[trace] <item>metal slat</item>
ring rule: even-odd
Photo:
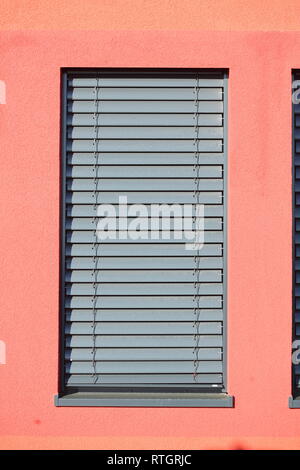
[[[93,244],[78,244],[68,245],[66,248],[66,256],[117,256],[115,257],[124,256],[143,256],[141,257],[150,256],[195,256],[195,251],[191,250],[186,250],[184,243],[127,243],[106,243],[98,246]],[[199,253],[202,256],[222,256],[222,244],[208,244],[203,246]]]
[[[160,346],[178,348],[178,344],[181,347],[185,347],[194,348],[197,341],[198,347],[222,347],[222,335],[203,334],[199,335],[153,335],[149,334],[143,335],[129,335],[123,334],[121,335],[96,335],[95,340],[95,347],[110,348],[132,347],[132,346],[144,348],[155,348]],[[82,334],[78,335],[75,334],[71,336],[67,334],[66,339],[66,347],[93,347],[93,340],[91,334],[85,335]]]
[[[175,373],[189,373],[193,374],[194,370],[194,365],[193,361],[177,361],[172,361],[96,361],[96,373],[105,374],[132,374],[147,373],[151,374],[162,373],[170,374]],[[92,362],[76,361],[66,363],[66,373],[93,374],[93,366]],[[222,372],[222,361],[198,361],[198,373],[218,373]]]
[[[102,167],[109,165],[137,165],[141,167],[145,165],[157,165],[161,166],[170,165],[195,165],[195,157],[194,153],[153,153],[149,152],[145,153],[137,153],[139,152],[131,153],[108,153],[102,152],[99,160],[101,163]],[[86,153],[82,152],[78,153],[68,153],[68,165],[93,165],[97,162],[94,153]],[[224,164],[224,155],[220,152],[218,153],[201,153],[199,156],[199,161],[201,165],[213,165]]]
[[[153,243],[153,240],[150,236],[150,230],[142,230],[137,234],[132,231],[128,231],[128,239],[119,239],[119,232],[114,233],[112,234],[113,238],[101,239],[99,237],[100,227],[98,232],[92,231],[68,231],[66,234],[66,239],[67,243],[80,243],[84,244],[89,243],[100,243],[104,244],[108,243],[112,244],[123,243]],[[157,240],[163,243],[176,243],[180,242],[185,243],[191,243],[193,239],[187,237],[183,231],[176,230],[174,231],[170,231],[164,230],[158,231],[157,236],[158,234]],[[223,243],[223,231],[203,231],[203,243]],[[195,231],[193,236],[195,239]]]
[[[221,348],[140,348],[136,348],[97,348],[95,356],[96,361],[153,361],[157,360],[162,361],[192,361],[196,359],[199,360],[213,360],[217,361],[222,359],[222,352]],[[93,348],[73,348],[66,351],[66,361],[90,361],[93,354]]]
[[[209,334],[216,335],[221,334],[222,328],[222,322],[200,322],[199,328],[195,329],[195,325],[194,322],[118,322],[96,322],[95,334],[108,335],[139,335],[169,335],[204,334]],[[93,333],[93,322],[74,322],[66,324],[66,334],[82,334],[84,335]]]
[[[191,385],[204,384],[222,384],[222,374],[198,374],[195,376],[191,373],[187,374],[130,374],[132,375],[126,374],[101,374],[101,379],[99,376],[99,382],[94,383],[94,378],[92,374],[88,375],[70,375],[67,379],[67,385],[71,385],[73,386],[86,384],[97,387],[97,386],[102,385],[139,384],[146,384],[152,386],[155,384],[187,384]]]
[[[84,217],[75,217],[71,218],[67,218],[66,223],[66,230],[83,230],[88,231],[97,229],[98,221],[103,219],[102,217],[98,219],[96,217],[92,218]],[[222,230],[222,218],[205,218],[203,222],[203,230]],[[183,224],[182,218],[176,217],[170,219],[170,230],[179,230],[184,227],[184,222]],[[119,224],[123,217],[118,217],[114,218],[110,217],[106,217],[107,222],[111,224],[115,222],[118,229]],[[133,217],[127,217],[128,225],[136,219]],[[193,228],[195,227],[194,221],[189,216],[188,220],[189,219]],[[161,217],[159,221],[160,225],[161,230],[162,219]],[[144,220],[148,220],[146,218],[140,218]]]
[[[295,115],[295,127],[298,128],[300,127],[300,115]]]
[[[294,292],[296,296],[300,296],[300,286],[295,283]]]
[[[223,127],[212,127],[206,126],[197,128],[193,127],[170,127],[166,126],[162,127],[155,126],[151,127],[135,127],[107,126],[103,127],[100,120],[100,125],[98,129],[95,127],[73,126],[68,128],[68,139],[94,139],[98,133],[100,139],[193,139],[197,136],[204,139],[218,139],[223,138]]]
[[[165,321],[169,322],[180,321],[195,321],[196,317],[196,312],[192,309],[129,309],[121,309],[117,310],[111,309],[106,310],[102,309],[97,309],[95,312],[91,309],[74,309],[66,311],[66,321],[71,322],[81,321],[86,322],[93,321],[95,315],[95,321],[111,322],[138,321]],[[201,309],[197,314],[199,321],[223,321],[223,309]],[[135,347],[133,343],[131,347]]]
[[[97,217],[98,208],[94,204],[78,205],[74,204],[74,205],[69,204],[67,207],[67,217]],[[206,203],[204,209],[204,213],[206,220],[211,217],[223,217],[224,211],[222,205],[210,205]],[[180,197],[184,197],[188,196],[191,202],[193,198],[193,203],[197,202],[194,193],[172,193],[173,199],[172,203],[176,203],[176,198],[177,198],[177,202],[181,202],[178,199]],[[118,205],[113,205],[117,215],[118,213]],[[200,199],[202,197],[202,203],[204,203],[204,198],[203,193],[200,193]],[[149,204],[145,204],[146,208],[151,211],[151,207]],[[144,196],[144,193],[139,193],[140,198]],[[208,197],[210,193],[204,193],[206,198]],[[167,195],[167,193],[162,193],[161,197]],[[195,215],[195,210],[193,210],[191,215]],[[127,193],[127,196],[132,195],[132,193]],[[150,196],[153,193],[149,193]],[[220,193],[221,198],[222,193]]]
[[[68,90],[68,99],[73,100],[124,100],[128,101],[132,100],[136,100],[140,101],[145,100],[168,100],[183,101],[190,100],[194,102],[196,92],[193,87],[170,88],[166,87],[162,88],[156,87],[146,87],[140,88],[136,87],[124,87],[120,88],[114,87],[100,87],[97,91],[95,87],[89,87],[85,88],[81,87],[75,87]],[[204,87],[198,89],[198,94],[199,100],[213,100],[215,101],[222,100],[223,96],[223,91],[222,87]],[[101,103],[99,109],[101,112]]]
[[[298,270],[300,269],[300,260],[294,260],[294,267],[297,271]]]
[[[200,101],[198,107],[197,107],[195,102],[191,101],[112,101],[101,101],[97,108],[96,101],[75,101],[77,100],[68,102],[68,113],[93,113],[97,112],[104,113],[154,113],[158,114],[175,113],[190,113],[194,114],[195,112],[202,113],[223,113],[224,107],[222,101]]]
[[[298,194],[300,190],[299,172],[299,169],[298,171],[296,167],[296,171],[295,174],[297,179],[296,179],[294,183],[294,188],[296,197],[297,205],[298,203],[297,199],[299,195],[300,194]]]
[[[106,182],[101,180],[109,178],[112,185],[121,184],[123,183],[118,179],[128,179],[134,186],[134,179],[137,178],[147,179],[148,180],[152,178],[168,178],[172,179],[179,178],[181,179],[186,178],[195,178],[195,166],[131,166],[121,165],[117,167],[115,166],[103,166],[105,167],[99,166],[97,176],[99,179],[99,184],[102,190],[102,185]],[[95,177],[95,165],[91,166],[73,166],[67,169],[67,177],[75,179],[87,179]],[[206,183],[201,181],[201,178],[222,178],[223,169],[221,165],[200,165],[197,173],[201,184],[205,184]],[[164,182],[162,180],[161,185],[161,189],[163,189]],[[104,185],[103,190],[107,189]],[[117,178],[117,181],[112,181]],[[191,184],[194,182],[188,182]]]
[[[90,296],[95,295],[100,297],[113,295],[118,296],[130,296],[134,295],[138,296],[159,295],[178,295],[178,291],[182,295],[195,295],[195,287],[193,282],[187,283],[148,283],[145,282],[141,283],[96,283],[94,286],[93,283],[74,283],[66,285],[66,296]],[[216,295],[223,294],[222,283],[201,283],[197,288],[198,295]]]
[[[174,126],[195,126],[196,120],[196,116],[192,114],[142,114],[126,114],[114,113],[110,114],[100,113],[99,122],[101,126],[163,126],[167,127]],[[68,115],[68,125],[77,126],[94,126],[95,122],[95,115],[91,113],[75,113]],[[198,114],[197,121],[199,126],[222,126],[223,120],[222,113],[213,113],[211,114]]]
[[[92,152],[96,151],[96,144],[98,147],[98,152],[177,152],[192,152],[196,150],[196,144],[194,139],[179,140],[149,139],[133,139],[129,140],[121,139],[109,139],[101,140],[100,137],[97,143],[93,140],[79,140],[81,139],[68,140],[67,145],[67,151],[78,152]],[[199,139],[198,146],[200,152],[223,152],[223,141],[220,139]]]
[[[194,270],[195,265],[194,256],[186,257],[134,257],[98,257],[75,257],[66,259],[66,269],[91,270],[101,267],[103,274],[106,269],[122,270],[137,269],[146,270],[151,269],[168,270],[166,269],[179,270],[179,276],[181,271],[182,270],[187,269]],[[217,257],[207,257],[201,256],[199,259],[199,269],[219,269],[223,268],[223,259],[221,256]]]
[[[75,270],[66,272],[66,282],[79,283],[92,283],[96,280],[100,283],[117,283],[122,282],[126,283],[131,282],[139,283],[150,282],[155,282],[159,283],[164,282],[172,282],[176,283],[185,282],[195,282],[195,274],[194,270],[146,270],[105,270],[99,269],[97,270]],[[222,282],[222,270],[200,270],[198,277],[201,282]]]
[[[105,78],[101,77],[98,81],[96,78],[73,78],[68,81],[68,85],[71,87],[97,87],[95,86],[104,87],[132,87],[136,88],[143,87],[165,87],[169,88],[174,87],[176,88],[181,87],[191,87],[194,89],[197,85],[201,87],[223,87],[224,82],[222,78],[204,78],[200,79],[192,78],[120,78]]]
[[[130,296],[110,296],[96,297],[95,308],[114,309],[127,308],[131,309],[136,308],[144,308],[146,303],[148,308],[156,309],[163,308],[161,309],[181,308],[185,309],[200,308],[223,308],[223,303],[222,296],[199,296],[199,302],[194,296],[145,296]],[[94,303],[93,297],[85,296],[66,296],[65,303],[66,308],[77,309],[91,309]],[[160,329],[160,333],[163,334],[163,333]],[[150,331],[146,332],[150,334]]]
[[[177,191],[191,191],[197,187],[194,182],[194,179],[190,178],[182,179],[163,179],[164,171],[161,176],[163,178],[151,179],[145,179],[142,175],[135,179],[124,178],[122,179],[99,179],[98,188],[102,188],[103,191],[112,191],[117,192],[119,187],[119,191],[142,191],[143,187],[149,191],[153,190],[154,191],[161,190],[170,191],[176,186]],[[70,191],[91,191],[95,185],[94,180],[81,178],[77,179],[73,178],[67,180],[67,189]],[[220,179],[208,179],[200,179],[199,186],[201,191],[219,191],[223,189],[223,181]],[[179,168],[173,175],[180,174]],[[154,172],[149,172],[150,176]]]
[[[300,154],[294,153],[294,164],[298,166],[299,164],[300,166]],[[295,182],[294,183],[295,185]]]
[[[295,175],[296,179],[300,179],[300,167],[296,166],[295,169]],[[300,141],[299,144],[300,146]]]
[[[167,182],[164,187],[165,191],[163,192],[159,191],[159,184],[154,185],[155,180],[151,180],[152,188],[147,189],[146,180],[140,182],[143,186],[144,191],[130,191],[122,190],[122,192],[106,191],[99,191],[97,199],[98,204],[119,204],[119,196],[127,197],[127,203],[130,204],[142,203],[148,204],[156,203],[161,204],[165,203],[170,204],[180,203],[181,204],[185,203],[194,204],[198,202],[201,204],[210,204],[215,205],[223,203],[223,194],[221,191],[211,192],[200,191],[198,201],[195,193],[190,186],[186,192],[172,192],[172,187],[177,189],[180,181],[174,180],[174,185],[172,186],[172,181],[168,179],[170,190],[167,189]],[[88,205],[95,204],[95,193],[91,191],[75,191],[73,192],[68,192],[66,199],[68,204],[83,204]],[[181,187],[187,187],[185,180]],[[204,214],[206,215],[208,208],[205,208]],[[154,188],[158,188],[157,192]]]

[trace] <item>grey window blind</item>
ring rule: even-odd
[[[300,128],[300,104],[293,104],[293,339],[300,341],[300,140],[299,136]],[[293,366],[293,392],[295,396],[300,396],[300,366],[295,364]],[[300,87],[299,85],[291,91],[296,92],[296,98],[300,99]],[[300,72],[293,72],[293,80],[300,80]]]
[[[225,365],[226,223],[224,208],[225,173],[226,95],[226,75],[221,71],[167,70],[99,70],[64,74],[63,131],[62,274],[62,353],[63,387],[71,389],[166,389],[223,391],[225,386]],[[98,205],[102,203],[117,205],[119,196],[127,196],[128,204],[177,203],[205,203],[205,243],[202,250],[185,250],[185,240],[99,240],[96,235]]]

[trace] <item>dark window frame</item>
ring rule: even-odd
[[[228,69],[171,69],[161,68],[157,69],[123,68],[100,68],[94,69],[70,68],[62,68],[61,73],[61,132],[60,143],[61,155],[60,178],[60,272],[59,303],[60,307],[59,336],[59,393],[55,397],[55,406],[155,406],[234,407],[234,398],[227,394],[227,189],[227,178],[228,156],[227,146],[228,136]],[[64,366],[65,358],[65,256],[66,188],[67,148],[67,80],[71,77],[95,77],[100,70],[103,75],[119,74],[122,78],[145,74],[147,77],[164,76],[170,74],[170,78],[179,77],[185,77],[196,72],[224,72],[224,78],[224,153],[225,157],[224,168],[224,271],[224,305],[223,340],[224,388],[216,393],[205,393],[197,391],[192,392],[189,387],[172,387],[170,392],[159,387],[153,388],[142,388],[123,391],[105,389],[95,391],[85,387],[75,388],[66,387]]]
[[[295,183],[296,177],[296,164],[295,160],[296,156],[296,148],[295,143],[296,139],[295,128],[295,122],[296,116],[295,105],[292,100],[291,113],[292,111],[292,162],[291,166],[292,186],[292,333],[291,338],[292,342],[295,340],[300,339],[296,334],[296,272],[296,224],[295,222],[297,217],[296,212],[296,194],[297,192]],[[300,389],[296,387],[296,376],[295,365],[294,366],[291,360],[291,387],[292,395],[289,399],[289,408],[300,408]],[[300,70],[292,70],[292,85],[293,85],[294,80],[300,80]],[[292,86],[292,91],[292,95],[297,89]]]

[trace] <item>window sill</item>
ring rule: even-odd
[[[300,397],[295,398],[291,396],[289,398],[289,408],[292,409],[299,409],[300,407]]]
[[[78,393],[56,395],[54,400],[55,406],[62,407],[64,406],[69,407],[199,407],[234,408],[234,398],[224,393],[217,394],[191,393],[104,393]]]

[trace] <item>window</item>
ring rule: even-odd
[[[299,79],[300,81],[300,73],[296,71],[293,74],[293,85],[292,89],[293,95],[293,110],[292,114],[293,128],[293,346],[292,385],[292,391],[293,397],[290,398],[289,404],[291,408],[300,408],[300,367],[297,363],[299,356],[297,352],[300,347],[300,243],[300,189],[299,185],[300,177],[300,143],[299,139],[300,115],[300,104],[298,103],[300,94]]]
[[[99,69],[63,72],[62,178],[61,305],[61,388],[55,404],[70,406],[232,406],[232,398],[226,394],[226,116],[227,75],[225,71],[166,69]]]

